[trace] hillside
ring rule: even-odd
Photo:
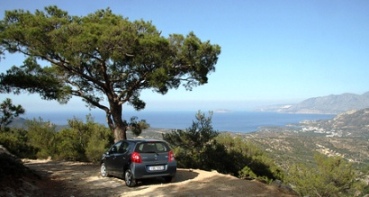
[[[319,152],[329,156],[341,156],[354,163],[355,165],[364,167],[369,165],[369,153],[368,149],[369,145],[369,108],[365,109],[345,112],[338,115],[334,118],[330,120],[310,121],[303,122],[298,125],[291,125],[284,127],[278,127],[264,128],[257,132],[248,134],[238,134],[257,144],[270,153],[281,166],[287,166],[292,163],[297,162],[302,162],[311,161],[315,152]]]
[[[347,93],[339,95],[331,95],[320,97],[316,97],[307,99],[299,103],[295,104],[268,106],[258,109],[261,111],[266,111],[286,113],[300,113],[323,114],[336,114],[351,110],[356,110],[365,108],[369,107],[369,91],[361,95]]]
[[[333,136],[342,137],[349,137],[369,139],[369,108],[359,110],[353,110],[338,114],[336,117],[330,120],[312,121],[307,121],[300,124],[304,127],[304,131],[310,131],[318,133],[323,133],[329,137]]]

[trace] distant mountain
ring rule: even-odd
[[[369,91],[361,95],[348,93],[337,95],[331,95],[327,96],[310,98],[296,104],[286,105],[272,106],[264,107],[261,111],[267,111],[287,113],[305,113],[314,114],[312,113],[319,114],[336,114],[344,112],[351,110],[357,110],[367,108],[369,107]]]
[[[10,127],[19,128],[24,128],[25,126],[25,124],[27,120],[23,118],[19,117],[15,117],[9,125],[6,126]]]
[[[29,121],[33,121],[29,119],[25,119],[20,117],[15,117],[9,125],[6,126],[12,128],[26,129],[26,122]],[[64,128],[68,127],[68,125],[55,125],[55,130],[58,131],[59,131]]]

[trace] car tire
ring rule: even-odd
[[[100,169],[100,173],[102,177],[109,177],[110,176],[107,169],[106,170],[106,166],[104,162],[102,163],[101,164]]]
[[[165,182],[166,183],[170,183],[172,181],[173,177],[171,176],[167,176],[163,177],[163,178]]]
[[[124,177],[125,183],[128,187],[132,187],[136,186],[136,181],[133,177],[133,175],[130,169],[127,169],[124,174]]]

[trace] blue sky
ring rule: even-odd
[[[369,91],[369,1],[364,0],[350,1],[316,0],[306,1],[284,0],[279,1],[217,0],[189,0],[185,1],[171,0],[94,0],[87,3],[83,1],[59,0],[40,0],[36,1],[20,0],[1,0],[0,5],[0,18],[3,19],[4,10],[22,9],[32,11],[43,8],[49,5],[55,5],[73,15],[83,16],[94,12],[99,9],[111,8],[115,14],[122,15],[132,20],[141,19],[150,21],[161,31],[163,36],[173,33],[188,34],[191,30],[203,41],[208,40],[223,47],[216,67],[216,71],[209,76],[208,84],[196,88],[191,91],[186,91],[182,88],[170,91],[165,95],[154,94],[151,90],[143,91],[141,97],[147,104],[145,110],[215,110],[219,109],[242,110],[248,110],[264,105],[296,103],[308,98],[336,94],[349,93],[362,94]],[[57,110],[88,110],[78,98],[74,99],[67,105],[59,105],[56,101],[42,101],[38,95],[23,95],[19,96],[0,94],[0,100],[9,97],[13,99],[13,103],[22,105],[27,111],[47,110],[51,108]],[[4,72],[9,66],[20,64],[23,60],[18,57],[7,56],[5,60],[0,61],[0,72]]]

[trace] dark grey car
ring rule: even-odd
[[[150,178],[162,177],[166,182],[170,182],[176,173],[177,164],[173,152],[165,141],[159,140],[123,140],[114,144],[107,152],[103,154],[101,162],[101,176],[115,176],[123,178],[127,186],[131,187],[135,186],[138,180]]]

